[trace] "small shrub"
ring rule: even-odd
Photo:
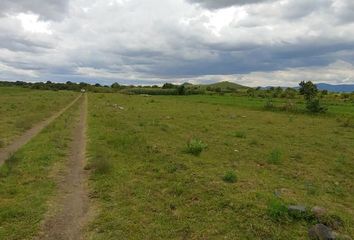
[[[306,106],[306,107],[310,112],[315,113],[324,113],[328,110],[325,106],[321,105],[319,99],[315,98],[317,99],[312,99],[307,101]]]
[[[233,171],[230,171],[226,172],[222,179],[223,179],[224,182],[233,183],[237,182],[237,176],[235,172]]]
[[[201,140],[197,139],[192,139],[187,143],[186,152],[193,155],[198,156],[200,155],[203,150],[207,148],[207,144],[203,143]]]
[[[273,164],[280,164],[281,162],[281,151],[277,149],[274,149],[270,154],[268,158],[268,163]]]

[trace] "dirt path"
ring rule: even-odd
[[[68,105],[64,108],[47,119],[42,122],[39,123],[32,128],[27,131],[22,135],[13,141],[13,143],[6,147],[2,149],[0,149],[0,166],[15,152],[28,142],[39,133],[52,122],[62,114],[68,109],[79,99],[81,95],[80,95]]]
[[[87,192],[87,175],[84,170],[86,141],[86,125],[87,103],[87,95],[83,96],[80,111],[80,118],[78,123],[73,132],[73,140],[70,147],[70,152],[68,164],[68,169],[63,178],[63,181],[60,183],[59,198],[55,200],[54,204],[49,210],[49,214],[44,223],[39,239],[57,240],[61,239],[70,240],[70,239],[75,240],[83,239],[82,233],[82,229],[88,218],[89,200]]]

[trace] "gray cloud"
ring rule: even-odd
[[[253,4],[257,3],[268,2],[273,0],[188,0],[189,2],[199,4],[203,7],[210,9],[218,9],[233,6],[237,6]]]
[[[291,84],[304,78],[302,71],[310,78],[321,72],[329,74],[319,74],[319,79],[329,82],[351,81],[352,75],[350,68],[354,63],[354,25],[352,15],[351,0],[315,0],[310,2],[303,0],[273,1],[247,1],[247,3],[264,3],[262,4],[246,4],[246,1],[201,1],[151,0],[147,1],[135,0],[118,0],[112,1],[90,0],[71,0],[70,5],[66,2],[57,6],[55,2],[30,1],[33,5],[24,4],[25,0],[12,2],[8,1],[1,2],[0,31],[0,79],[21,80],[84,81],[109,83],[116,81],[123,83],[150,83],[196,81],[234,80],[251,85],[268,85],[272,83]],[[17,14],[22,11],[40,14],[42,18],[29,21],[18,18]],[[207,8],[193,7],[197,2]],[[222,8],[236,4],[238,8]],[[40,2],[44,6],[37,8]]]
[[[60,20],[64,17],[67,12],[68,8],[68,0],[0,0],[0,15],[5,13],[10,14],[8,13],[31,12],[37,14],[44,19],[56,20]]]

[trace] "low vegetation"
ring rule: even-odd
[[[68,145],[70,141],[72,128],[77,112],[77,107],[75,104],[69,111],[60,117],[41,133],[6,161],[4,165],[0,166],[0,239],[12,240],[19,239],[31,239],[38,234],[41,222],[45,216],[48,205],[58,189],[56,184],[61,171],[63,171],[65,161],[67,157]]]
[[[322,115],[307,114],[302,100],[295,104],[304,110],[299,113],[263,110],[265,99],[223,95],[163,96],[138,96],[114,94],[89,94],[89,162],[98,169],[108,169],[95,171],[91,177],[92,197],[98,202],[99,210],[96,218],[89,227],[89,233],[93,239],[222,239],[306,239],[308,229],[314,222],[305,214],[298,217],[288,210],[289,205],[303,204],[307,206],[323,206],[343,221],[337,232],[354,235],[352,212],[353,193],[351,187],[354,166],[352,160],[354,145],[352,128],[344,127],[339,113],[351,116],[353,105],[330,105],[328,114]],[[279,100],[274,99],[276,105],[282,104]],[[115,104],[124,107],[116,109]]]
[[[7,87],[0,87],[0,148],[5,146],[12,142],[15,137],[20,135],[25,131],[31,128],[36,123],[50,116],[63,108],[77,97],[77,93],[65,91],[58,93],[51,91],[39,91],[21,88]]]
[[[196,156],[199,156],[203,150],[207,148],[207,144],[203,143],[200,139],[192,139],[187,143],[186,152]]]
[[[340,234],[354,236],[353,201],[353,183],[354,129],[353,124],[354,106],[350,99],[331,93],[325,94],[318,91],[309,98],[294,89],[256,89],[237,86],[231,90],[232,85],[221,83],[221,90],[194,85],[186,84],[180,85],[166,84],[161,87],[129,87],[116,84],[109,86],[93,86],[88,95],[87,164],[84,169],[90,170],[89,189],[90,197],[95,203],[96,214],[85,230],[92,239],[307,239],[308,229],[315,224],[323,224],[330,227]],[[51,202],[57,191],[56,181],[62,172],[67,155],[71,131],[77,115],[77,104],[11,157],[0,169],[0,239],[26,239],[35,236]],[[2,113],[9,113],[1,121],[1,131],[9,136],[15,136],[44,117],[72,100],[78,93],[67,91],[35,91],[30,84],[27,88],[0,87],[5,94],[0,95]],[[179,92],[168,95],[127,94],[128,89],[147,89]],[[318,99],[320,108],[325,105],[328,112],[312,111],[308,107],[308,100]],[[44,114],[29,121],[22,122],[20,116],[29,116],[30,112]],[[316,205],[329,211],[320,216],[311,209]],[[28,111],[20,105],[24,96],[29,96]],[[186,94],[187,89],[202,90],[204,94]],[[6,146],[10,138],[1,137],[0,146]],[[69,84],[76,89],[80,84]],[[45,87],[53,85],[45,83]]]

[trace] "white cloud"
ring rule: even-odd
[[[41,33],[52,34],[52,32],[50,28],[50,24],[49,22],[41,21],[39,20],[39,16],[34,14],[31,14],[21,13],[17,15],[16,18],[19,19],[25,31],[28,31],[32,33]]]
[[[38,73],[36,71],[32,70],[28,70],[15,68],[4,64],[0,63],[0,78],[5,79],[7,79],[7,75],[15,75],[19,77],[38,77]]]

